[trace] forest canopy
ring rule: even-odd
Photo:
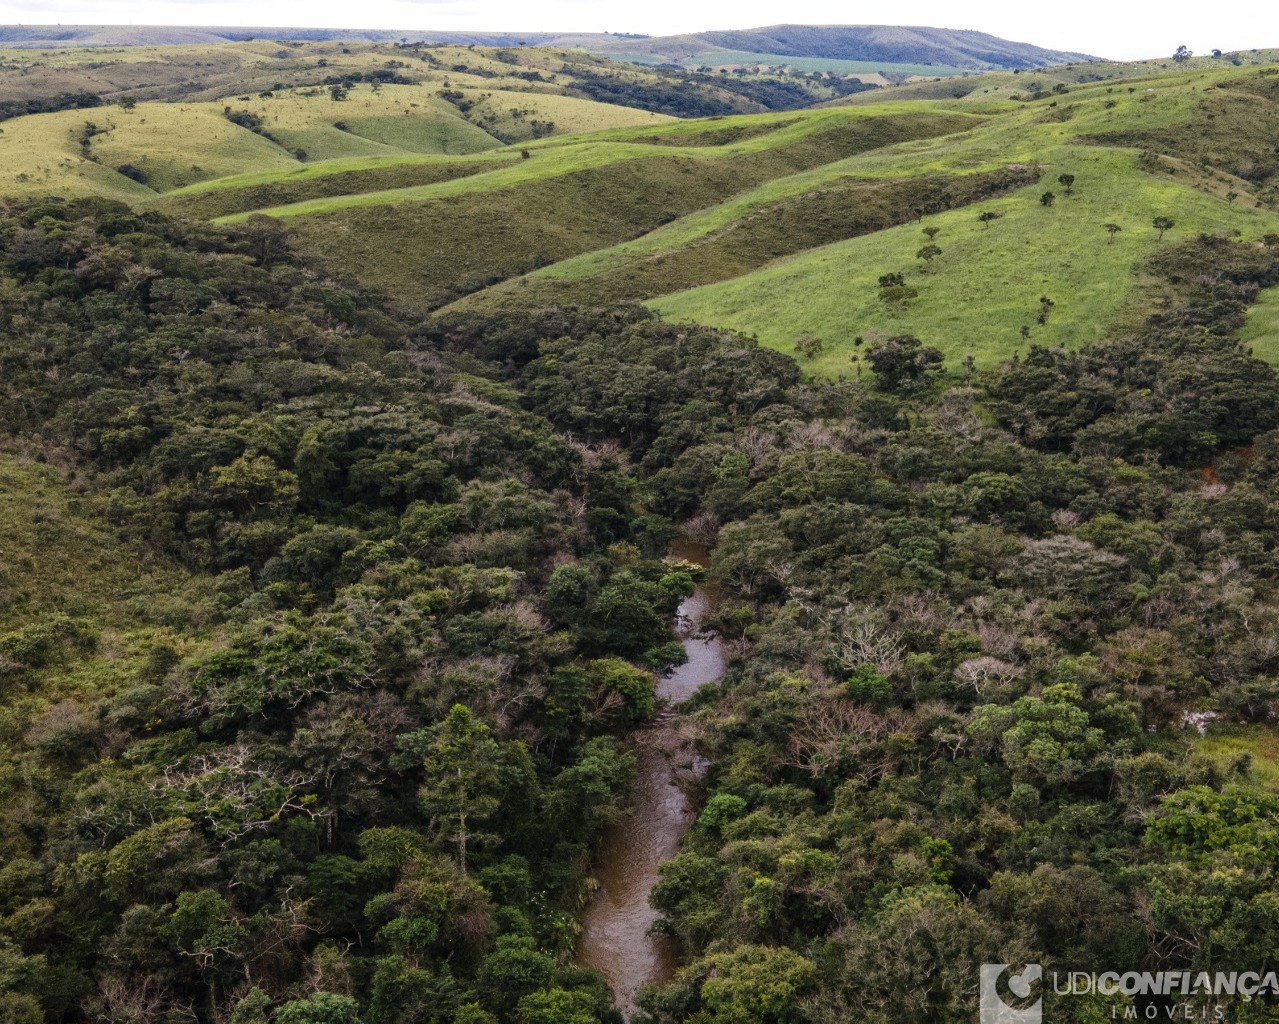
[[[100,530],[118,557],[169,581],[115,603],[41,593],[37,552],[4,553],[0,629],[0,1017],[7,1020],[588,1024],[620,1021],[606,983],[571,957],[598,836],[625,805],[634,762],[625,737],[656,712],[652,676],[680,657],[670,620],[693,577],[662,558],[680,532],[713,547],[712,576],[724,594],[710,622],[731,659],[724,684],[697,695],[685,717],[710,763],[700,814],[653,896],[688,965],[643,1006],[661,1024],[946,1021],[973,1016],[979,963],[1036,961],[1060,970],[1261,970],[1273,964],[1279,804],[1265,763],[1200,747],[1196,720],[1249,735],[1279,701],[1279,592],[1273,527],[1279,504],[1279,380],[1234,337],[1259,288],[1279,280],[1274,251],[1211,235],[1176,242],[1147,267],[1170,301],[1134,333],[1072,351],[1034,348],[985,374],[935,366],[918,338],[881,343],[861,379],[806,380],[794,360],[729,331],[665,323],[640,307],[470,314],[420,323],[301,259],[276,221],[214,229],[84,199],[8,206],[0,220],[0,414],[8,451],[65,496],[42,530]],[[1100,996],[1070,1000],[1059,1019],[1098,1020],[1110,1007]]]

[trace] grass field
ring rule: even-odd
[[[1147,81],[1187,80],[1194,76],[1204,75],[1214,80],[1256,70],[1279,62],[1279,49],[1245,51],[1216,58],[1201,55],[1179,64],[1169,59],[1121,62],[1089,62],[1054,66],[1016,72],[1002,71],[974,74],[968,73],[959,78],[908,83],[887,89],[860,93],[832,101],[832,105],[858,105],[914,99],[934,100],[956,98],[978,103],[1020,97],[1025,99],[1041,91],[1050,92],[1058,85],[1069,89],[1100,83],[1118,92]]]
[[[31,635],[57,621],[72,623],[77,639],[60,644],[46,666],[33,671],[34,694],[7,693],[0,719],[0,732],[7,714],[25,701],[45,702],[81,692],[99,698],[136,679],[139,668],[156,642],[173,639],[172,624],[190,625],[199,599],[192,579],[167,561],[119,538],[69,488],[60,471],[0,451],[0,522],[5,530],[0,550],[0,669],[5,639]],[[5,673],[0,670],[0,688],[5,685]]]
[[[953,369],[970,354],[979,366],[990,366],[1024,344],[1019,328],[1031,325],[1034,343],[1071,347],[1101,337],[1135,292],[1135,269],[1159,244],[1151,220],[1165,214],[1177,220],[1176,234],[1237,229],[1255,239],[1279,224],[1274,214],[1232,206],[1187,186],[1141,174],[1132,152],[1078,148],[1060,150],[1044,163],[1046,182],[1054,183],[1059,173],[1076,173],[1075,195],[1060,197],[1052,207],[1042,206],[1038,185],[981,206],[1002,216],[987,226],[978,222],[975,209],[956,210],[926,218],[923,225],[941,228],[935,244],[943,250],[927,270],[914,254],[928,241],[914,223],[808,252],[739,278],[657,299],[652,305],[670,319],[704,322],[756,334],[767,345],[792,353],[797,336],[810,333],[823,341],[824,352],[807,365],[826,374],[850,373],[855,340],[913,334],[946,353]],[[892,309],[879,299],[878,277],[900,271],[920,295],[903,309]],[[1040,297],[1047,295],[1056,303],[1045,327],[1036,325]],[[1112,239],[1102,225],[1114,222],[1125,228]]]
[[[806,365],[823,374],[854,373],[855,340],[911,333],[945,351],[953,367],[970,355],[978,365],[990,365],[1025,344],[1020,329],[1028,325],[1035,343],[1072,346],[1100,337],[1137,297],[1137,268],[1159,245],[1152,218],[1166,215],[1178,222],[1170,239],[1182,232],[1239,233],[1254,240],[1279,227],[1279,219],[1239,187],[1237,201],[1227,202],[1228,186],[1200,169],[1171,174],[1158,162],[1147,173],[1135,150],[1080,144],[1108,133],[1137,133],[1150,141],[1195,117],[1206,102],[1221,103],[1222,92],[1203,98],[1198,75],[1170,76],[1136,93],[1115,94],[1099,84],[1080,89],[1063,99],[1018,106],[970,133],[883,149],[847,162],[854,174],[890,177],[1005,163],[1036,163],[1043,171],[1041,184],[983,206],[1001,217],[988,225],[979,224],[976,209],[948,211],[927,219],[923,225],[906,225],[795,255],[738,278],[658,298],[651,305],[668,317],[733,328],[757,335],[763,343],[791,353],[799,335],[814,335],[823,342],[823,352]],[[890,307],[879,299],[878,277],[902,272],[919,296],[904,307]],[[927,268],[914,254],[926,243],[921,226],[938,227],[940,254]],[[1037,324],[1041,295],[1055,302],[1046,325]],[[1067,196],[1056,178],[1065,173],[1078,177],[1074,195]],[[1268,120],[1254,115],[1255,132],[1269,136]],[[1046,190],[1055,190],[1056,202],[1048,208],[1039,201]],[[1112,238],[1102,225],[1116,223],[1124,229]],[[1251,111],[1251,96],[1237,101]]]
[[[1209,724],[1207,735],[1195,741],[1195,751],[1213,759],[1225,770],[1234,759],[1244,754],[1250,756],[1250,774],[1255,784],[1279,793],[1279,737],[1271,727],[1263,725],[1221,724]]]
[[[800,110],[683,120],[561,94],[582,60],[632,83],[652,73],[565,51],[435,47],[391,66],[416,84],[354,85],[340,102],[322,85],[227,93],[210,102],[146,103],[14,118],[0,125],[0,183],[16,194],[104,194],[164,211],[234,224],[258,213],[285,220],[301,245],[338,271],[423,309],[482,309],[639,300],[670,317],[742,330],[787,353],[802,335],[816,336],[823,350],[803,365],[821,375],[856,373],[855,342],[908,332],[945,351],[953,369],[967,357],[988,366],[1030,342],[1075,347],[1131,322],[1149,306],[1139,269],[1161,243],[1152,219],[1165,216],[1177,222],[1162,244],[1200,231],[1256,239],[1279,229],[1279,177],[1270,166],[1279,132],[1279,50],[1185,62],[1086,63],[1014,73],[971,74],[875,92],[851,102]],[[218,54],[220,65],[365,67],[377,48],[257,43]],[[1259,355],[1279,362],[1279,300],[1272,291],[1254,308],[1243,336]],[[917,297],[891,308],[880,299],[878,279],[901,273]],[[919,257],[924,227],[936,228],[939,253],[927,266]],[[129,54],[136,69],[167,57],[140,47]],[[58,73],[87,66],[55,53],[45,58]],[[187,69],[199,48],[167,58]],[[256,119],[257,132],[233,123],[225,114]],[[1077,176],[1073,195],[1057,182],[1062,173]],[[1046,323],[1038,323],[1041,297],[1053,300]]]
[[[637,237],[698,210],[709,209],[752,186],[903,139],[958,130],[980,121],[952,113],[899,115],[886,106],[883,116],[864,117],[861,112],[823,111],[792,119],[785,126],[725,147],[660,147],[632,142],[579,140],[568,144],[549,142],[529,147],[530,157],[501,164],[492,170],[424,186],[321,198],[260,211],[287,221],[302,244],[370,286],[393,289],[403,300],[433,307],[512,275]],[[225,219],[232,222],[248,217],[248,211]],[[455,243],[462,234],[469,238],[466,246]]]
[[[786,116],[784,126],[726,146],[680,146],[666,154],[652,146],[635,143],[633,133],[605,132],[559,140],[544,140],[526,147],[531,157],[517,161],[499,160],[501,154],[492,154],[496,167],[489,173],[421,187],[329,197],[245,212],[225,219],[230,223],[256,213],[285,218],[305,217],[353,208],[434,200],[477,191],[491,191],[628,161],[658,159],[712,162],[735,160],[742,164],[743,186],[803,167],[818,166],[851,154],[909,139],[960,130],[980,122],[952,112],[882,107],[870,112],[818,111]],[[703,121],[674,125],[672,131],[705,131],[709,122]],[[765,164],[762,174],[750,164]],[[776,120],[781,115],[759,115]],[[746,123],[757,123],[758,118],[750,117]]]
[[[457,308],[472,309],[512,306],[535,307],[566,303],[600,304],[648,299],[695,285],[708,284],[744,275],[773,259],[824,244],[879,231],[913,218],[912,209],[962,205],[1021,186],[1033,178],[1032,172],[1002,170],[955,175],[915,176],[892,180],[863,180],[840,170],[849,162],[842,162],[814,171],[779,179],[709,210],[698,212],[632,241],[570,259],[462,299]]]
[[[1252,349],[1255,355],[1279,366],[1279,285],[1262,291],[1257,302],[1249,311],[1247,321],[1240,335],[1242,341]]]
[[[110,195],[128,201],[205,182],[247,174],[279,173],[284,178],[302,166],[319,166],[322,173],[346,170],[350,165],[325,163],[356,158],[390,158],[429,154],[467,156],[501,147],[503,143],[473,121],[481,120],[504,137],[531,137],[536,130],[552,135],[660,125],[672,118],[641,110],[563,96],[485,90],[472,93],[471,122],[463,118],[457,107],[437,97],[438,85],[356,85],[344,101],[334,102],[327,89],[284,90],[267,97],[243,94],[208,103],[139,103],[129,110],[111,106],[13,118],[0,124],[0,194]],[[228,120],[227,113],[260,118],[257,132]],[[141,184],[118,172],[121,167],[135,168],[144,177]]]

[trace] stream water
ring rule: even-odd
[[[715,602],[711,586],[701,585],[679,605],[675,627],[687,655],[686,663],[658,678],[656,692],[667,704],[652,722],[632,736],[631,747],[638,760],[632,809],[604,833],[594,873],[600,886],[585,914],[578,949],[578,962],[598,971],[609,981],[624,1017],[636,1011],[635,998],[642,985],[668,982],[678,965],[678,947],[674,940],[648,932],[658,917],[648,898],[659,878],[658,866],[675,855],[680,841],[696,815],[687,791],[702,772],[694,750],[674,726],[675,706],[689,698],[704,684],[722,678],[726,663],[719,640],[700,634],[700,624]],[[707,564],[706,549],[684,544],[673,547],[672,555],[700,565]]]

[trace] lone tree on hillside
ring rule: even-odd
[[[940,227],[933,225],[922,228],[922,233],[927,237],[930,243],[934,241],[936,237],[940,232]]]
[[[1159,240],[1162,241],[1164,234],[1175,226],[1175,221],[1169,217],[1163,216],[1156,216],[1153,221],[1153,227],[1159,231]]]
[[[1038,314],[1037,321],[1039,325],[1046,325],[1051,309],[1055,307],[1055,303],[1049,296],[1041,296],[1040,301],[1040,313]]]
[[[1279,233],[1268,233],[1262,237],[1262,244],[1268,249],[1274,249],[1279,248]]]
[[[876,378],[876,386],[881,390],[904,394],[921,391],[928,387],[942,371],[943,353],[932,347],[924,347],[918,338],[910,335],[902,335],[873,346],[867,351],[866,358]]]
[[[1072,195],[1075,181],[1075,174],[1064,173],[1058,176],[1058,181],[1063,187],[1068,197]]]
[[[1180,45],[1173,55],[1173,61],[1180,63],[1188,60],[1193,56],[1193,52],[1186,45]]]
[[[1112,222],[1104,225],[1109,235],[1108,244],[1113,243],[1114,237],[1124,229],[1121,226]]]
[[[1055,201],[1055,194],[1051,191],[1047,191],[1040,196],[1040,204],[1046,207],[1051,207]]]
[[[977,219],[983,224],[984,228],[988,230],[990,222],[1001,218],[1005,215],[1001,212],[987,210],[981,213]]]
[[[805,332],[796,336],[794,343],[795,350],[806,359],[813,359],[823,351],[823,344],[821,340],[810,333]]]
[[[878,280],[880,290],[879,295],[880,300],[893,308],[898,309],[918,296],[918,290],[905,284],[904,276],[900,273],[889,273],[880,276]]]
[[[933,244],[929,244],[919,249],[916,254],[916,257],[924,261],[926,267],[931,267],[931,263],[933,259],[942,253],[941,248]]]

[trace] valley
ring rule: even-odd
[[[30,1024],[944,1024],[977,1019],[980,965],[1033,963],[1057,970],[1267,970],[1279,942],[1279,740],[1279,49],[1120,62],[945,28],[779,25],[668,36],[80,26],[0,28],[0,222],[0,1023]],[[1071,998],[1044,988],[1050,1019],[1086,1023],[1171,1007],[1127,992]],[[1242,1024],[1272,1011],[1232,995],[1219,1004]]]

